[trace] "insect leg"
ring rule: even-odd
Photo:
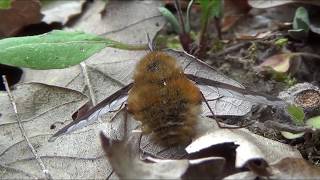
[[[128,117],[128,108],[126,103],[125,102],[124,112],[125,110],[124,115],[124,134],[123,139],[128,139],[127,132],[127,123],[128,119],[127,121]]]
[[[246,127],[251,125],[255,122],[251,123],[248,123],[248,124],[237,127],[230,127],[222,126],[219,121],[217,117],[216,116],[208,103],[208,102],[204,96],[202,92],[201,91],[201,95],[203,99],[203,100],[206,104],[209,109],[209,110],[211,113],[219,128],[224,129],[237,129]]]
[[[115,117],[122,111],[123,111],[123,110],[127,112],[127,110],[125,106],[124,108],[121,106],[125,105],[125,102],[123,102],[120,107],[119,109],[111,111],[109,112],[117,112],[111,117],[110,122],[112,122]]]
[[[122,109],[123,105],[125,105],[125,101],[124,103],[123,101],[118,109],[109,111],[109,112],[113,113],[111,112],[116,112]]]

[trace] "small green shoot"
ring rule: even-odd
[[[304,123],[304,121],[305,115],[302,107],[298,106],[292,104],[287,107],[287,111],[289,115],[293,121],[296,125],[303,125]]]
[[[289,87],[288,88],[296,84],[297,84],[297,79],[289,74],[281,72],[278,72],[274,70],[271,68],[270,67],[268,71],[271,75],[271,79],[273,79],[279,82],[280,82],[284,83],[285,87]]]
[[[163,7],[159,7],[158,9],[162,15],[169,23],[172,27],[172,29],[176,32],[174,33],[180,34],[181,32],[181,31],[178,20],[172,13],[172,12],[167,9],[168,8]]]
[[[301,107],[299,107],[294,105],[290,105],[287,109],[288,112],[290,116],[297,126],[298,125],[307,125],[311,127],[311,128],[320,129],[320,116],[317,116],[310,118],[304,123],[303,120],[305,117],[305,115]],[[295,134],[289,132],[281,131],[281,134],[287,139],[295,139],[303,136],[305,132],[303,132]]]
[[[316,116],[314,117],[313,117],[307,120],[306,123],[308,125],[314,127],[312,128],[320,129],[320,116]]]
[[[187,10],[186,20],[185,25],[185,32],[188,33],[191,31],[190,22],[190,14],[192,6],[194,2],[194,0],[191,0],[188,5]]]
[[[302,108],[298,106],[292,104],[287,107],[287,111],[289,115],[294,123],[294,124],[299,125],[303,125],[304,123],[305,114],[304,113]],[[282,136],[286,138],[287,139],[295,139],[301,137],[305,134],[304,132],[298,133],[292,133],[284,131],[281,131]]]
[[[222,16],[222,0],[198,0],[198,1],[200,4],[202,11],[202,15],[201,20],[204,21],[208,20],[213,17],[218,17],[218,18]]]
[[[293,22],[293,29],[288,31],[289,35],[293,38],[299,40],[303,40],[308,37],[309,32],[310,28],[310,23],[308,11],[303,7],[298,7],[300,8],[297,8]]]
[[[11,0],[0,0],[0,10],[3,9],[9,9],[11,6]]]
[[[281,48],[282,47],[283,47],[288,44],[288,39],[286,38],[280,38],[275,41],[275,45]]]
[[[221,33],[219,23],[219,21],[222,16],[222,0],[199,0],[198,2],[200,3],[201,9],[201,19],[200,17],[201,24],[201,28],[199,36],[199,48],[198,57],[202,57],[205,56],[207,47],[208,45],[207,28],[209,23],[212,18],[214,18],[217,31],[218,38],[221,39]]]
[[[283,131],[279,132],[281,133],[281,135],[287,139],[296,139],[302,137],[305,133],[306,132],[296,133],[297,134]]]

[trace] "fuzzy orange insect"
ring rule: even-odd
[[[256,103],[284,107],[287,103],[278,98],[251,91],[244,88],[237,87],[217,81],[215,81],[190,74],[185,74],[174,58],[163,52],[155,51],[150,47],[151,52],[142,58],[135,68],[134,81],[108,97],[92,108],[61,129],[52,136],[48,141],[53,141],[58,137],[62,135],[67,134],[91,124],[104,114],[110,112],[118,111],[127,100],[127,110],[133,115],[135,119],[142,122],[142,129],[145,134],[151,134],[153,139],[158,143],[165,146],[179,145],[186,144],[191,141],[195,133],[194,129],[198,116],[201,112],[201,103],[203,99],[214,117],[213,112],[205,98],[194,82],[198,85],[210,86],[224,89],[234,93],[234,95],[242,99]]]
[[[151,133],[154,140],[161,145],[168,146],[189,143],[194,135],[194,127],[201,110],[201,104],[202,98],[201,93],[197,86],[186,77],[181,67],[179,66],[174,58],[162,52],[155,51],[147,54],[136,66],[134,77],[134,84],[129,93],[128,102],[128,111],[133,114],[135,119],[142,122],[142,131],[147,134]]]

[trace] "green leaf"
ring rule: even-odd
[[[168,22],[169,22],[173,29],[177,34],[180,34],[181,32],[180,26],[178,21],[177,19],[167,8],[163,7],[159,7],[158,9],[162,15],[162,17],[163,15]]]
[[[281,135],[287,139],[295,139],[303,136],[305,133],[303,132],[295,134],[293,133],[283,131],[279,132],[281,133]]]
[[[0,10],[3,9],[9,9],[11,6],[11,0],[0,0]]]
[[[201,11],[201,19],[200,17],[201,25],[201,29],[202,31],[206,31],[207,25],[211,18],[214,17],[221,17],[222,15],[222,0],[199,0],[198,2],[200,3]]]
[[[314,128],[320,129],[320,116],[316,116],[314,117],[313,117],[307,120],[306,123],[308,125],[313,127]]]
[[[296,10],[294,19],[293,24],[293,28],[296,29],[302,29],[306,31],[306,32],[309,31],[309,27],[310,23],[308,12],[304,7],[298,7],[300,8],[296,8],[298,9]]]
[[[221,17],[223,12],[222,9],[223,8],[222,4],[222,0],[199,0],[200,5],[203,12],[209,16],[206,18],[217,17]]]
[[[293,29],[288,31],[290,36],[295,39],[302,40],[308,37],[308,35],[310,27],[310,23],[308,11],[303,7],[298,7],[300,8],[297,8],[293,22]]]
[[[295,124],[300,125],[304,124],[304,119],[305,115],[302,107],[301,107],[294,105],[289,105],[287,108],[287,112],[288,112],[291,118],[294,122]]]
[[[140,46],[135,46],[123,44],[109,39],[106,39],[100,36],[78,32],[71,32],[57,30],[44,34],[35,36],[17,37],[4,39],[0,40],[0,64],[37,69],[55,69],[64,68],[78,64],[99,51],[106,47],[134,50],[135,49],[143,49],[146,47]]]
[[[275,43],[276,46],[282,47],[288,44],[288,39],[286,38],[280,38],[276,40]]]

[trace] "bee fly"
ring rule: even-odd
[[[248,98],[249,101],[271,105],[282,105],[285,103],[280,99],[264,95],[217,81],[195,76],[190,74],[184,74],[183,70],[178,64],[175,58],[161,51],[153,51],[149,43],[151,51],[139,61],[135,69],[134,76],[134,81],[107,98],[94,107],[81,117],[67,125],[52,136],[49,141],[52,141],[59,136],[70,133],[74,131],[90,124],[97,120],[100,115],[113,111],[116,107],[120,107],[122,103],[127,102],[127,112],[131,113],[135,119],[142,123],[142,131],[146,134],[152,134],[152,139],[157,143],[164,146],[171,146],[189,143],[195,134],[194,129],[198,117],[201,112],[201,104],[203,100],[206,103],[210,111],[213,112],[200,91],[196,84],[201,85],[212,86],[229,90]],[[249,98],[254,96],[258,98]]]

